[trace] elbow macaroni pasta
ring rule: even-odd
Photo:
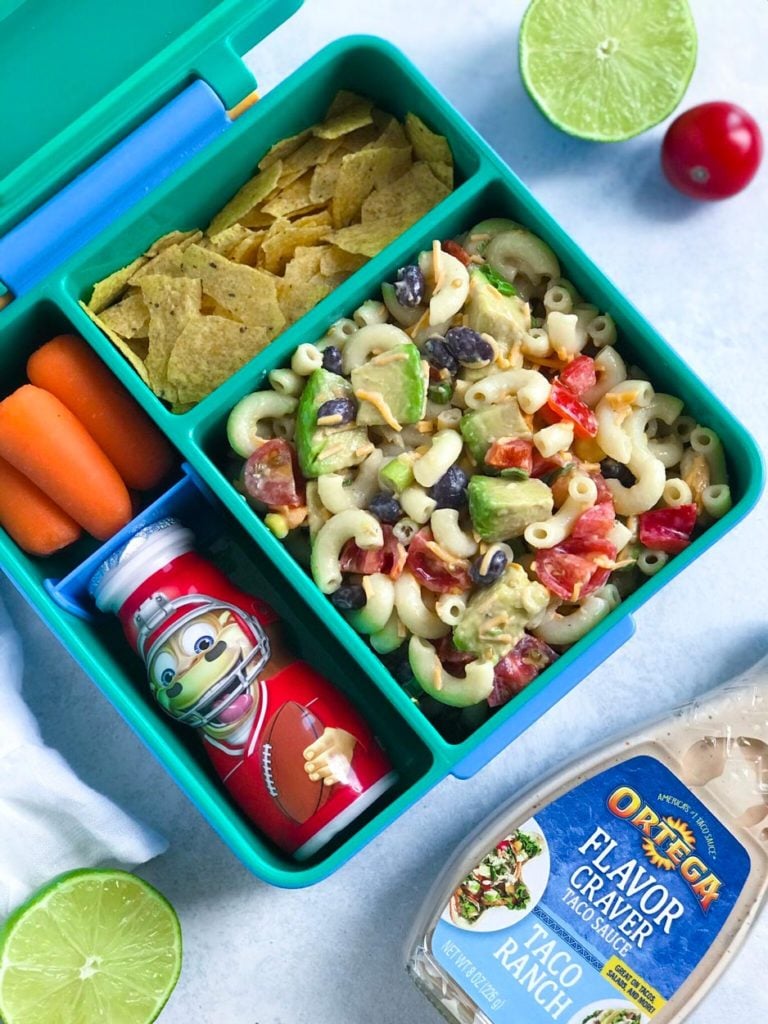
[[[311,563],[313,579],[324,594],[333,593],[343,583],[339,561],[341,549],[348,540],[353,539],[359,548],[366,549],[377,548],[383,545],[383,534],[379,522],[368,512],[357,509],[349,509],[333,516],[319,528],[314,540]]]
[[[400,619],[413,636],[428,639],[437,639],[445,635],[450,631],[450,627],[428,608],[424,601],[419,583],[410,572],[404,571],[394,585],[395,608]]]
[[[597,497],[597,487],[593,480],[584,474],[574,474],[568,485],[568,496],[558,512],[546,520],[529,525],[525,530],[524,535],[526,542],[532,547],[538,549],[550,548],[561,543],[569,534],[577,518],[585,511],[594,505]]]

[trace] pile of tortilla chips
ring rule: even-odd
[[[171,403],[174,410],[181,413],[205,397],[373,256],[449,194],[453,186],[453,158],[446,138],[433,133],[417,116],[408,113],[404,124],[353,93],[339,92],[322,123],[277,143],[260,161],[257,172],[215,217],[206,231],[175,231],[158,240],[144,255],[96,285],[85,310],[115,344],[155,394]]]

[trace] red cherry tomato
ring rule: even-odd
[[[346,542],[340,554],[340,568],[342,572],[366,575],[382,573],[395,580],[402,574],[406,559],[406,548],[395,538],[391,525],[382,525],[384,542],[381,548],[361,549],[352,538]]]
[[[567,420],[573,423],[575,436],[585,438],[593,438],[597,435],[598,427],[597,419],[592,410],[567,387],[557,379],[552,384],[550,395],[547,403],[548,407],[562,419]]]
[[[639,515],[639,539],[644,546],[653,550],[659,550],[672,554],[680,552],[690,543],[690,536],[696,523],[697,515],[697,505],[693,503],[673,508],[656,509]]]
[[[503,438],[493,442],[485,455],[485,462],[488,466],[501,469],[506,468],[519,468],[530,474],[532,469],[533,461],[533,446],[531,441],[519,438]]]
[[[560,372],[559,381],[572,391],[575,395],[579,396],[596,385],[597,378],[594,359],[585,355],[579,355]]]
[[[661,162],[665,175],[673,186],[685,194],[697,199],[714,200],[730,197],[745,188],[757,172],[762,157],[762,136],[756,121],[742,108],[728,102],[708,102],[695,107],[679,116],[668,128],[662,146]]]
[[[408,549],[407,568],[425,588],[435,593],[461,593],[472,586],[466,562],[460,559],[450,563],[443,560],[427,546],[434,540],[430,528],[422,528],[413,536]]]
[[[298,507],[304,503],[304,484],[299,471],[295,449],[285,439],[271,439],[262,444],[248,459],[244,465],[242,482],[247,494],[251,497],[271,507],[281,506]]]

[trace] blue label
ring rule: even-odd
[[[432,955],[495,1024],[541,1024],[555,1020],[567,1024],[645,1024],[669,1001],[705,955],[738,900],[751,866],[746,850],[721,823],[662,763],[642,755],[601,773],[562,796],[502,840],[458,886],[432,937]]]

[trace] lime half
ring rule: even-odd
[[[695,67],[697,44],[696,30],[687,0],[533,0],[526,12],[520,29],[520,65],[524,86],[546,117],[560,129],[582,138],[598,141],[622,141],[645,131],[667,117],[680,102]]]
[[[175,911],[161,894],[141,879],[121,871],[77,871],[56,878],[14,913],[5,925],[0,942],[0,1018],[7,1024],[149,1024],[157,1018],[178,980],[181,966],[181,931]]]

